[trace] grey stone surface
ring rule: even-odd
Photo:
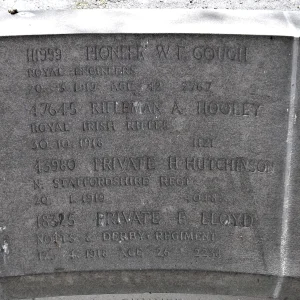
[[[300,0],[222,0],[59,0],[61,1],[53,0],[0,0],[0,8],[7,10],[9,9],[16,8],[20,10],[35,10],[39,9],[43,10],[54,9],[75,9],[98,8],[105,8],[109,9],[124,8],[128,9],[135,8],[167,8],[210,9],[252,9],[263,10],[267,9],[276,10],[299,10],[300,4]]]
[[[297,188],[297,97],[299,40],[292,35],[297,32],[297,15],[277,14],[280,24],[295,24],[286,30],[289,36],[229,35],[189,34],[102,34],[1,37],[0,42],[1,152],[0,185],[2,195],[0,217],[0,274],[3,291],[8,298],[17,298],[96,293],[168,292],[220,294],[296,299],[299,292],[299,254]],[[29,14],[9,16],[8,23],[18,19],[21,25]],[[209,18],[221,16],[207,11]],[[13,30],[9,26],[1,32]]]
[[[103,34],[110,33],[154,33],[158,34],[162,33],[169,34],[189,33],[194,34],[222,34],[278,36],[287,36],[296,37],[300,35],[299,24],[299,12],[257,11],[235,10],[196,10],[177,9],[155,10],[144,9],[106,10],[99,10],[85,9],[68,11],[61,10],[51,11],[25,11],[12,15],[4,11],[0,11],[0,17],[1,21],[0,34],[2,36],[39,35],[94,33],[99,33]]]

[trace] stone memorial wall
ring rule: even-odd
[[[0,275],[6,297],[61,295],[97,292],[152,291],[195,292],[212,290],[233,293],[234,285],[240,286],[241,294],[269,296],[294,295],[299,286],[299,236],[298,173],[297,97],[299,41],[291,35],[255,34],[204,34],[200,32],[168,33],[115,32],[44,35],[9,34],[0,38],[0,103],[1,127],[0,176],[1,198],[0,225]],[[30,291],[32,284],[41,289]]]

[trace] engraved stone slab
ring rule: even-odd
[[[135,281],[139,291],[151,290],[151,284],[160,291],[165,287],[154,274],[162,274],[167,277],[176,269],[176,280],[164,284],[182,292],[187,290],[173,287],[185,277],[204,280],[207,273],[218,282],[217,288],[224,284],[217,272],[228,272],[228,282],[232,282],[231,274],[243,274],[255,280],[262,296],[279,295],[284,285],[289,296],[296,290],[283,282],[283,276],[299,277],[299,263],[289,268],[289,222],[296,222],[292,230],[300,228],[295,220],[289,221],[292,172],[294,144],[294,120],[297,73],[298,41],[289,36],[278,36],[186,34],[148,34],[116,33],[111,34],[81,34],[2,37],[0,41],[1,155],[0,181],[1,189],[0,235],[1,243],[0,272],[7,294],[17,297],[28,291],[28,283],[43,278],[42,287],[52,280],[62,280],[59,291],[51,291],[46,287],[39,295],[77,294],[81,286],[66,284],[70,275],[73,283],[79,280],[84,287],[89,278],[75,278],[94,271],[84,293],[98,291],[93,285],[100,279],[121,277],[125,284],[117,289],[127,292]],[[295,239],[292,255],[299,254],[299,238]],[[14,278],[24,282],[21,288],[14,288]],[[211,291],[208,283],[202,283],[204,292]],[[242,294],[252,295],[248,288],[244,287]],[[101,292],[111,292],[109,283]],[[268,281],[267,285],[258,282],[263,278]],[[190,288],[197,292],[196,281]],[[294,212],[300,211],[295,204]]]
[[[8,241],[9,261],[3,264],[3,275],[21,275],[25,270],[44,273],[60,269],[67,271],[73,270],[163,268],[185,268],[218,270],[225,267],[229,271],[276,272],[276,254],[273,250],[280,236],[278,222],[281,217],[281,195],[284,166],[288,110],[289,82],[285,80],[291,68],[290,54],[291,42],[290,38],[232,37],[147,35],[73,36],[58,37],[23,37],[1,41],[9,57],[2,62],[2,122],[6,124],[1,133],[3,158],[1,171],[7,200],[3,202],[3,211],[14,210],[4,224],[19,237],[16,241]]]

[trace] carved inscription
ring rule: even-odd
[[[279,55],[271,42],[268,54],[263,51],[263,43],[257,45],[250,39],[240,37],[187,35],[81,35],[83,36],[31,37],[17,47],[7,44],[7,58],[1,66],[1,72],[17,83],[12,87],[3,85],[3,91],[11,91],[0,96],[3,101],[0,108],[3,130],[3,158],[1,183],[8,184],[3,193],[5,200],[4,208],[13,211],[18,222],[21,240],[28,254],[19,265],[33,273],[37,271],[53,272],[63,267],[64,272],[121,269],[188,269],[218,270],[243,260],[264,275],[261,240],[267,231],[265,221],[276,217],[261,214],[260,208],[272,207],[279,194],[278,189],[285,158],[283,149],[286,138],[274,145],[272,136],[285,133],[284,118],[283,98],[271,74],[280,73],[279,67],[274,69],[272,61],[280,62]],[[9,255],[17,255],[21,249],[12,249]],[[8,58],[10,51],[18,62]],[[235,251],[229,251],[229,244]]]
[[[206,116],[224,115],[235,116],[252,116],[257,117],[258,115],[258,110],[260,109],[261,105],[257,103],[250,103],[246,102],[242,103],[232,102],[218,102],[214,101],[206,102],[208,101],[204,101],[202,102],[198,102],[198,114],[202,114]]]
[[[27,51],[27,62],[31,62],[35,63],[40,62],[44,62],[48,61],[51,62],[56,61],[60,61],[62,58],[62,50],[59,48],[45,47],[47,48],[28,48]]]
[[[136,45],[132,44],[124,45],[123,44],[119,45],[109,45],[103,44],[105,45],[93,46],[86,46],[86,60],[94,60],[105,61],[109,60],[114,61],[133,60],[144,60],[144,51],[143,47],[137,44]]]

